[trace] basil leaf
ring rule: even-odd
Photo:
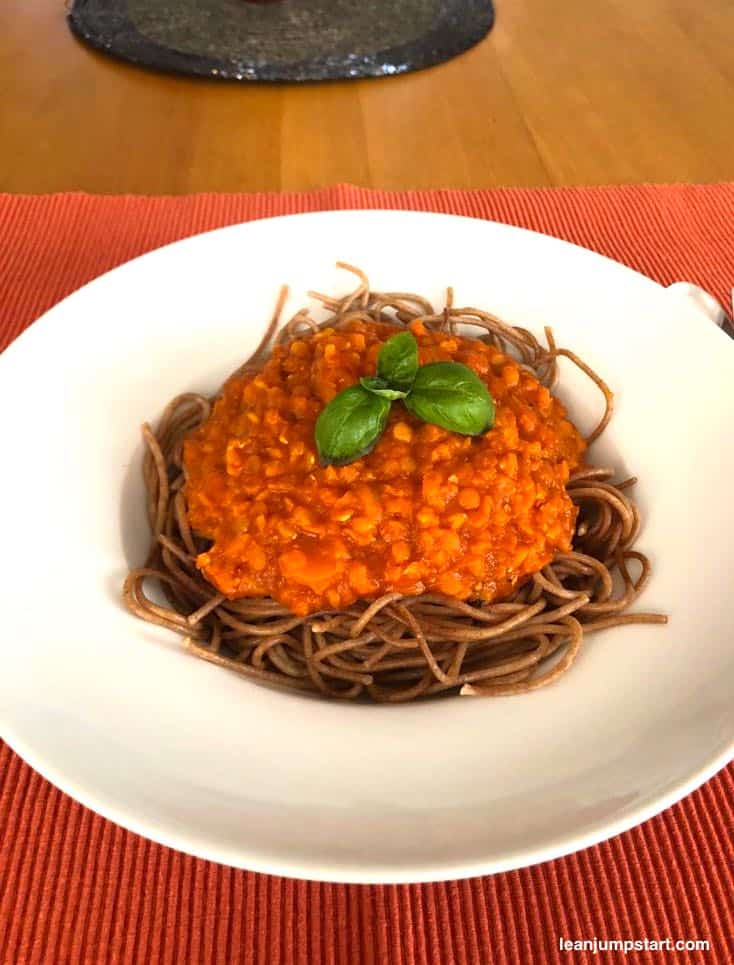
[[[414,336],[411,332],[405,331],[392,336],[381,348],[377,358],[377,375],[388,383],[392,388],[409,391],[415,378],[418,367],[418,346]]]
[[[369,392],[360,385],[353,385],[339,393],[320,413],[315,426],[315,441],[321,465],[345,465],[367,454],[374,446],[384,430],[391,405],[390,401]]]
[[[471,368],[460,363],[450,362],[436,362],[421,367],[418,371],[411,391],[405,400],[406,407],[424,421],[438,425],[450,431],[466,435],[478,435],[487,431],[494,423],[494,404],[487,387]]]
[[[361,377],[360,383],[367,391],[372,393],[377,396],[393,401],[393,400],[405,398],[407,391],[391,388],[386,381],[378,376]]]

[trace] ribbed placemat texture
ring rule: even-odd
[[[533,868],[466,881],[410,886],[353,886],[301,882],[229,869],[158,846],[101,819],[48,784],[5,746],[0,744],[0,965],[83,963],[302,965],[454,965],[550,965],[557,962],[734,962],[734,764],[662,815],[608,842]],[[694,281],[728,303],[734,278],[734,183],[724,185],[385,193],[344,186],[296,195],[202,195],[180,198],[100,197],[73,194],[35,197],[0,196],[0,348],[6,345],[47,308],[91,279],[134,256],[187,235],[244,220],[303,211],[343,208],[412,208],[490,218],[539,230],[595,249],[663,282]],[[561,952],[560,939],[705,939],[710,951]]]

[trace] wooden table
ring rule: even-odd
[[[342,181],[383,188],[470,187],[719,180],[734,178],[734,4],[729,0],[499,0],[495,31],[478,47],[445,65],[402,77],[309,85],[235,85],[160,75],[101,56],[75,41],[66,27],[63,0],[2,0],[0,12],[0,191],[39,192],[78,189],[94,192],[172,193],[303,189]]]

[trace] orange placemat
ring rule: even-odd
[[[687,962],[734,962],[734,765],[730,766],[682,802],[630,832],[566,858],[515,872],[464,881],[410,886],[360,886],[307,883],[234,870],[183,855],[125,831],[72,801],[37,775],[5,746],[0,744],[0,965],[67,963],[127,963],[185,965],[196,963],[391,965],[530,965],[572,961]],[[136,255],[192,233],[248,219],[300,211],[356,207],[410,208],[466,214],[530,227],[591,247],[667,283],[681,279],[696,282],[726,300],[734,282],[734,184],[699,186],[640,186],[616,188],[383,193],[345,186],[300,195],[203,195],[181,198],[102,197],[62,195],[38,197],[0,196],[0,348],[51,305],[93,277]],[[561,941],[709,942],[706,951],[632,949],[627,952],[561,950]]]

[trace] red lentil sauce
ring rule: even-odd
[[[183,448],[189,521],[194,530],[214,543],[196,562],[207,579],[228,598],[270,596],[300,616],[323,609],[336,609],[395,590],[403,594],[437,592],[459,599],[498,600],[508,595],[518,583],[550,562],[557,551],[569,551],[577,512],[564,488],[571,472],[579,465],[586,445],[557,398],[501,351],[475,339],[430,332],[418,321],[411,328],[419,344],[420,364],[442,360],[464,362],[485,381],[496,403],[495,427],[482,437],[465,437],[417,420],[400,404],[393,405],[386,430],[370,454],[344,467],[320,467],[315,449],[314,424],[321,410],[338,392],[375,371],[378,349],[398,329],[388,324],[357,321],[337,330],[328,328],[277,346],[259,374],[227,381],[208,421],[188,437]]]

